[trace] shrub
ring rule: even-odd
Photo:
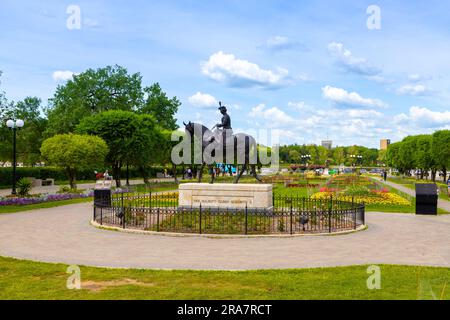
[[[17,194],[22,197],[30,196],[29,195],[32,187],[32,183],[29,179],[23,178],[21,178],[17,183],[17,187],[18,189]]]

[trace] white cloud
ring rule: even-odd
[[[295,124],[296,120],[287,114],[282,110],[276,107],[266,108],[265,104],[260,104],[251,109],[248,116],[255,119],[261,119],[266,120],[268,125],[271,127],[281,127]]]
[[[52,75],[53,80],[57,82],[62,81],[66,81],[71,80],[76,73],[75,73],[71,71],[54,71]]]
[[[238,59],[232,54],[227,54],[220,51],[210,56],[208,61],[202,63],[201,68],[203,74],[211,79],[231,86],[240,87],[249,87],[253,86],[270,87],[280,87],[288,84],[288,70],[280,68],[276,71],[268,70],[260,68],[257,64],[244,60]]]
[[[430,76],[425,76],[418,74],[411,74],[409,75],[408,76],[408,80],[412,82],[418,82],[423,81],[430,80],[433,78]]]
[[[387,104],[378,99],[364,98],[355,92],[348,92],[344,89],[328,86],[322,87],[322,93],[324,98],[332,101],[338,105],[345,106],[349,106],[347,105],[353,106],[372,107],[376,107],[380,108],[387,107]]]
[[[423,107],[416,106],[412,106],[409,111],[409,119],[417,123],[422,123],[426,125],[439,126],[450,126],[450,111],[441,112],[433,111],[427,108]]]
[[[398,89],[397,92],[398,94],[405,95],[410,95],[417,96],[430,94],[430,90],[424,85],[420,84],[415,84],[417,85],[405,85]]]
[[[350,109],[345,111],[348,117],[353,118],[369,118],[367,119],[374,118],[379,118],[383,116],[384,115],[380,112],[374,110],[356,109]]]
[[[306,47],[302,43],[294,41],[291,41],[288,37],[282,36],[275,36],[268,39],[267,40],[265,46],[267,49],[275,51],[290,50],[297,50],[306,51]]]
[[[373,76],[377,75],[381,73],[381,69],[378,68],[371,65],[366,59],[354,56],[351,51],[345,48],[342,43],[333,42],[328,45],[328,50],[335,59],[338,64],[344,69],[349,72],[353,72],[359,74],[367,76]]]
[[[83,22],[83,26],[85,26],[91,28],[96,28],[100,27],[100,25],[98,21],[98,20],[90,18],[85,18]]]
[[[303,101],[298,101],[300,102],[288,102],[288,106],[296,111],[301,112],[310,112],[315,111],[315,108],[307,104]]]
[[[218,105],[218,100],[217,102],[216,98],[211,95],[199,92],[197,92],[197,93],[188,98],[189,103],[193,106],[201,108],[210,108],[214,107]]]

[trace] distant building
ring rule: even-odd
[[[381,139],[380,142],[380,150],[387,150],[388,146],[390,145],[391,141],[390,139]]]
[[[322,146],[329,150],[332,148],[332,140],[323,140],[321,143]]]

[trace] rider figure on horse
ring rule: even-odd
[[[233,131],[231,125],[231,119],[230,117],[227,113],[227,109],[220,101],[219,103],[219,108],[218,108],[223,116],[221,120],[221,123],[215,125],[212,129],[213,131],[216,127],[218,129],[214,131],[214,135],[211,139],[211,141],[216,141],[221,144],[226,144],[229,140],[229,138],[233,136]]]

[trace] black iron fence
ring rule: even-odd
[[[316,200],[307,198],[275,196],[272,208],[236,208],[198,207],[179,207],[177,193],[155,194],[114,194],[111,198],[95,199],[93,220],[101,225],[160,232],[190,233],[205,234],[241,234],[245,235],[272,234],[330,233],[355,229],[365,224],[365,204],[351,202],[337,201],[332,199],[322,200]]]

